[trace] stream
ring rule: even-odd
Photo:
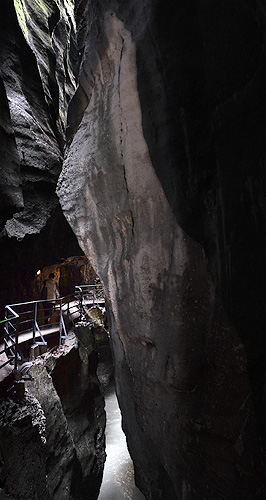
[[[134,473],[133,464],[127,449],[126,439],[121,427],[121,415],[115,392],[114,385],[106,389],[105,400],[107,417],[106,432],[106,451],[107,455],[103,477],[103,481],[98,500],[145,500],[145,497],[135,485],[134,480]],[[0,487],[0,500],[9,500],[12,498],[5,495]]]
[[[126,439],[121,427],[121,415],[116,396],[114,386],[111,386],[106,390],[105,399],[107,417],[106,432],[106,450],[107,456],[104,471],[102,484],[98,500],[145,500],[145,497],[135,485],[134,478],[134,470],[132,461],[127,448]]]

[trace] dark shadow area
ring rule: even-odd
[[[0,270],[1,280],[6,285],[0,288],[0,317],[3,317],[4,306],[7,304],[32,300],[35,298],[33,285],[37,270],[52,265],[59,264],[70,256],[80,256],[84,255],[78,244],[77,240],[72,230],[66,220],[59,206],[53,214],[40,234],[28,235],[21,241],[2,235],[0,239],[0,251],[1,255]]]
[[[266,252],[265,215],[266,181],[265,167],[266,155],[265,141],[266,125],[265,72],[265,17],[260,2],[212,2],[204,0],[173,3],[169,0],[157,3],[153,10],[148,4],[142,13],[147,16],[147,27],[139,31],[135,21],[140,6],[136,4],[131,9],[121,4],[118,14],[132,34],[137,48],[138,90],[141,104],[143,129],[153,166],[179,224],[192,238],[201,243],[207,255],[210,274],[223,305],[245,348],[250,379],[260,435],[266,438],[265,412],[266,364],[266,311],[265,306],[266,284]]]

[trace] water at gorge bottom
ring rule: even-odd
[[[106,432],[106,451],[107,455],[103,477],[103,481],[98,500],[145,500],[145,497],[135,485],[134,480],[134,471],[133,464],[128,452],[125,436],[121,427],[121,415],[116,396],[114,386],[111,386],[106,390],[105,399],[107,417]]]
[[[121,415],[116,396],[114,386],[110,386],[106,391],[105,399],[107,416],[106,435],[106,449],[107,457],[104,470],[103,481],[98,500],[145,500],[145,497],[135,485],[134,480],[134,473],[133,464],[128,452],[125,436],[121,427]],[[11,497],[5,495],[0,488],[0,500],[11,500]]]

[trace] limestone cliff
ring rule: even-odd
[[[117,389],[130,451],[134,460],[138,484],[149,500],[170,499],[196,500],[265,498],[265,476],[263,470],[265,419],[264,415],[265,315],[264,311],[265,281],[265,103],[264,13],[260,2],[194,2],[131,1],[125,2],[79,1],[77,11],[84,27],[78,39],[83,55],[77,91],[70,104],[68,131],[70,140],[57,190],[64,213],[78,239],[80,245],[103,281],[110,308],[109,316],[115,358]]]

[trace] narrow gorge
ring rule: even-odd
[[[1,151],[0,176],[1,320],[5,305],[31,300],[31,285],[38,270],[76,256],[87,257],[104,288],[117,395],[122,415],[122,425],[134,465],[136,484],[148,500],[266,500],[266,418],[265,414],[266,350],[265,300],[266,274],[266,156],[265,43],[266,11],[262,0],[177,0],[12,0],[0,2],[0,145]],[[19,500],[97,500],[104,466],[104,400],[97,374],[98,359],[95,345],[85,345],[77,333],[70,336],[58,358],[47,357],[33,366],[34,382],[28,382],[24,406],[0,399],[0,486]],[[26,453],[18,462],[16,445]],[[29,421],[31,431],[22,432]]]

